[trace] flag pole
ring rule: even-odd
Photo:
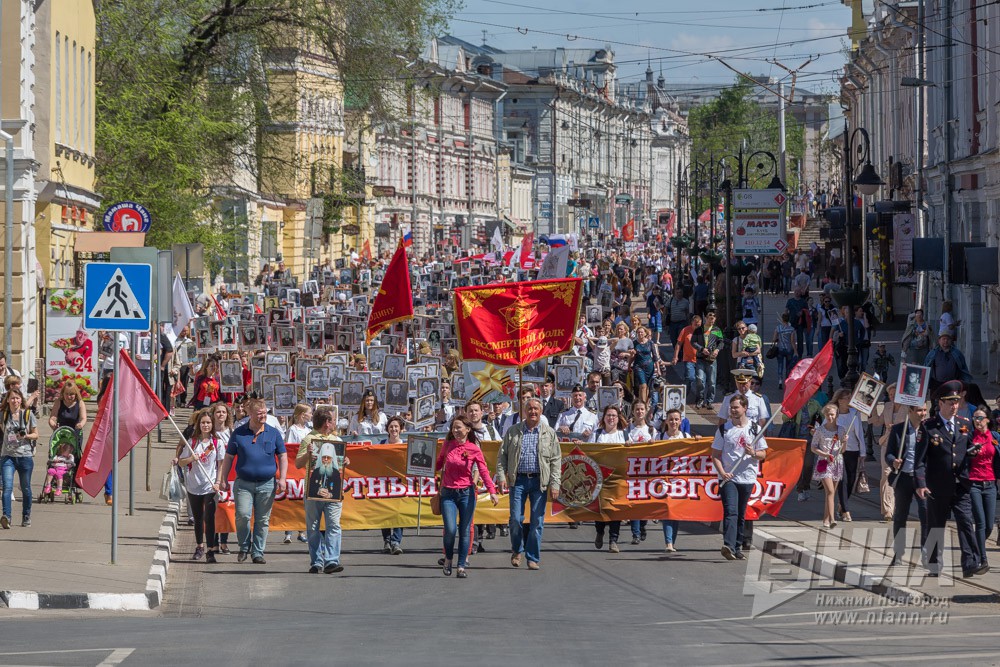
[[[764,434],[776,418],[778,413],[774,412],[749,445],[752,447],[764,436]],[[732,470],[735,470],[747,456],[745,450],[741,450],[740,458],[733,465]],[[729,480],[721,480],[719,484],[720,488],[726,484]],[[724,469],[723,467],[723,472],[731,472]]]
[[[909,422],[909,415],[907,414],[903,423],[903,428],[900,443],[900,454],[902,455],[904,451],[903,448],[905,444]],[[893,489],[895,489],[902,471],[902,464],[901,464],[893,481],[891,485]],[[896,457],[898,458],[902,460],[902,457]],[[884,461],[884,453],[882,457]]]
[[[111,538],[111,564],[117,564],[118,518],[119,495],[118,490],[119,483],[118,464],[119,442],[119,402],[120,362],[121,351],[118,338],[119,333],[114,331],[115,342],[114,347],[115,351],[113,365],[112,388],[112,505]]]

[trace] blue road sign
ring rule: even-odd
[[[600,221],[599,217],[590,217],[588,221],[588,227],[591,228],[595,228],[595,229],[600,227]]]
[[[84,328],[91,330],[126,331],[149,331],[151,326],[152,268],[147,264],[115,263],[102,263],[92,262],[84,266]]]

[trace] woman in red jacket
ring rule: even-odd
[[[206,408],[219,401],[221,397],[218,359],[210,355],[196,374],[194,382],[193,399],[193,407],[198,409]]]

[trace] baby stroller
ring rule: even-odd
[[[82,491],[75,485],[75,476],[76,468],[79,464],[82,451],[82,443],[77,431],[69,427],[64,426],[56,429],[52,434],[50,438],[48,460],[52,459],[64,444],[70,444],[73,448],[74,465],[67,470],[63,478],[62,496],[66,504],[76,504],[82,502]],[[37,503],[55,502],[55,492],[52,488],[47,492],[40,492]]]

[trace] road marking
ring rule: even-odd
[[[118,665],[131,655],[136,650],[133,648],[120,648],[115,650],[95,667],[115,667]]]
[[[803,660],[811,665],[841,664],[861,664],[910,662],[918,658],[922,662],[927,661],[940,660],[953,664],[960,658],[991,658],[997,656],[995,651],[987,652],[947,653],[935,654],[881,655],[875,655],[853,658],[845,658],[841,656],[827,657],[811,657]],[[754,663],[742,663],[740,667],[773,667],[774,661]],[[731,667],[732,663],[721,663],[715,667]],[[851,641],[855,641],[852,636]]]

